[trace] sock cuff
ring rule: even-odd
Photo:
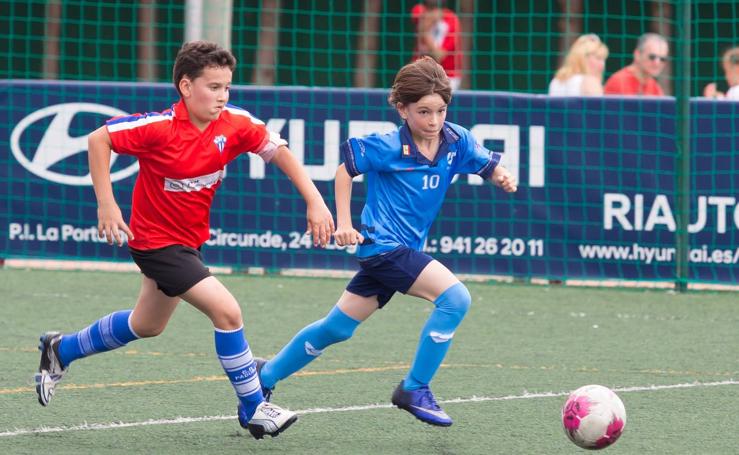
[[[219,357],[226,356],[232,356],[237,355],[249,350],[249,346],[243,333],[243,325],[241,328],[234,330],[222,330],[214,327],[214,335],[216,352]]]
[[[133,310],[126,310],[128,311],[127,322],[128,329],[135,338],[136,339],[140,339],[141,337],[140,335],[136,333],[132,326],[131,319],[133,312]]]
[[[337,323],[341,325],[356,327],[361,321],[355,319],[349,316],[338,307],[338,305],[335,305],[326,317],[326,321],[330,321],[332,323]]]
[[[439,295],[434,302],[437,302],[451,298],[453,298],[463,294],[470,294],[466,287],[462,282],[458,282],[450,286]]]
[[[236,329],[227,330],[225,329],[220,329],[216,327],[214,327],[214,331],[218,333],[227,334],[234,333],[238,332],[243,331],[244,326],[243,325]]]

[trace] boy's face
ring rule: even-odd
[[[232,77],[232,71],[227,67],[206,67],[201,75],[193,80],[186,78],[181,79],[179,86],[189,113],[190,119],[198,128],[203,129],[212,121],[217,119],[229,99],[229,93]]]
[[[439,94],[434,93],[423,97],[416,102],[405,105],[398,103],[397,109],[401,117],[406,120],[415,140],[428,140],[437,138],[444,124],[447,111],[447,105]]]

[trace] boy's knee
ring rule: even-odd
[[[472,300],[469,292],[465,285],[461,283],[457,283],[446,290],[435,302],[437,307],[444,312],[456,315],[461,320],[467,313],[471,305]]]
[[[148,338],[155,337],[159,335],[163,332],[166,327],[166,324],[141,324],[140,327],[132,324],[131,328],[134,332],[137,337],[142,338]]]
[[[321,327],[328,344],[331,344],[345,341],[351,338],[356,328],[359,324],[359,321],[353,319],[347,315],[337,307],[334,307],[331,311],[321,322]]]
[[[243,319],[240,310],[238,311],[229,311],[222,314],[220,318],[220,322],[218,327],[227,330],[234,330],[239,328],[243,326]]]
[[[243,319],[241,310],[238,304],[234,304],[232,305],[226,305],[218,309],[219,310],[210,315],[212,322],[216,328],[223,330],[235,330],[243,326]]]
[[[335,343],[345,341],[352,337],[355,329],[356,328],[345,325],[327,324],[324,319],[324,327],[325,333],[332,343]]]

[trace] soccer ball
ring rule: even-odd
[[[576,390],[570,394],[562,409],[562,421],[565,433],[574,444],[586,449],[602,449],[614,443],[622,434],[626,421],[626,415],[625,408],[620,398],[609,388],[599,385],[586,385]]]

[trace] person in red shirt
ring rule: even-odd
[[[656,79],[662,72],[668,59],[669,46],[665,38],[659,34],[651,33],[645,33],[638,40],[636,48],[633,53],[634,59],[632,63],[613,74],[606,82],[604,86],[604,95],[629,95],[664,96],[664,92]]]
[[[258,440],[265,435],[276,436],[298,419],[296,414],[265,401],[251,350],[244,336],[241,308],[234,297],[203,263],[200,248],[209,237],[209,211],[216,191],[225,175],[225,165],[246,151],[254,153],[282,170],[306,201],[308,227],[315,245],[326,246],[334,229],[332,215],[303,166],[294,157],[278,134],[267,131],[264,123],[244,110],[228,104],[232,75],[236,62],[232,54],[214,43],[196,41],[183,44],[175,60],[172,79],[181,99],[169,109],[159,113],[136,114],[112,119],[88,136],[90,171],[98,204],[98,232],[111,244],[122,246],[125,234],[132,257],[143,273],[140,295],[133,310],[117,311],[102,318],[77,333],[46,332],[40,339],[41,360],[36,380],[37,399],[44,406],[49,404],[56,386],[73,361],[97,353],[113,350],[139,338],[158,336],[164,329],[181,298],[211,318],[214,327],[216,353],[238,397],[238,421]],[[141,169],[134,187],[130,227],[125,222],[112,190],[110,164],[112,151],[137,157]]]
[[[425,55],[430,56],[442,66],[450,80],[452,90],[458,89],[461,83],[461,76],[463,61],[461,38],[460,22],[456,14],[451,10],[440,6],[443,2],[439,0],[428,0],[423,3],[415,5],[410,12],[417,31],[417,39],[413,57],[414,61]]]

